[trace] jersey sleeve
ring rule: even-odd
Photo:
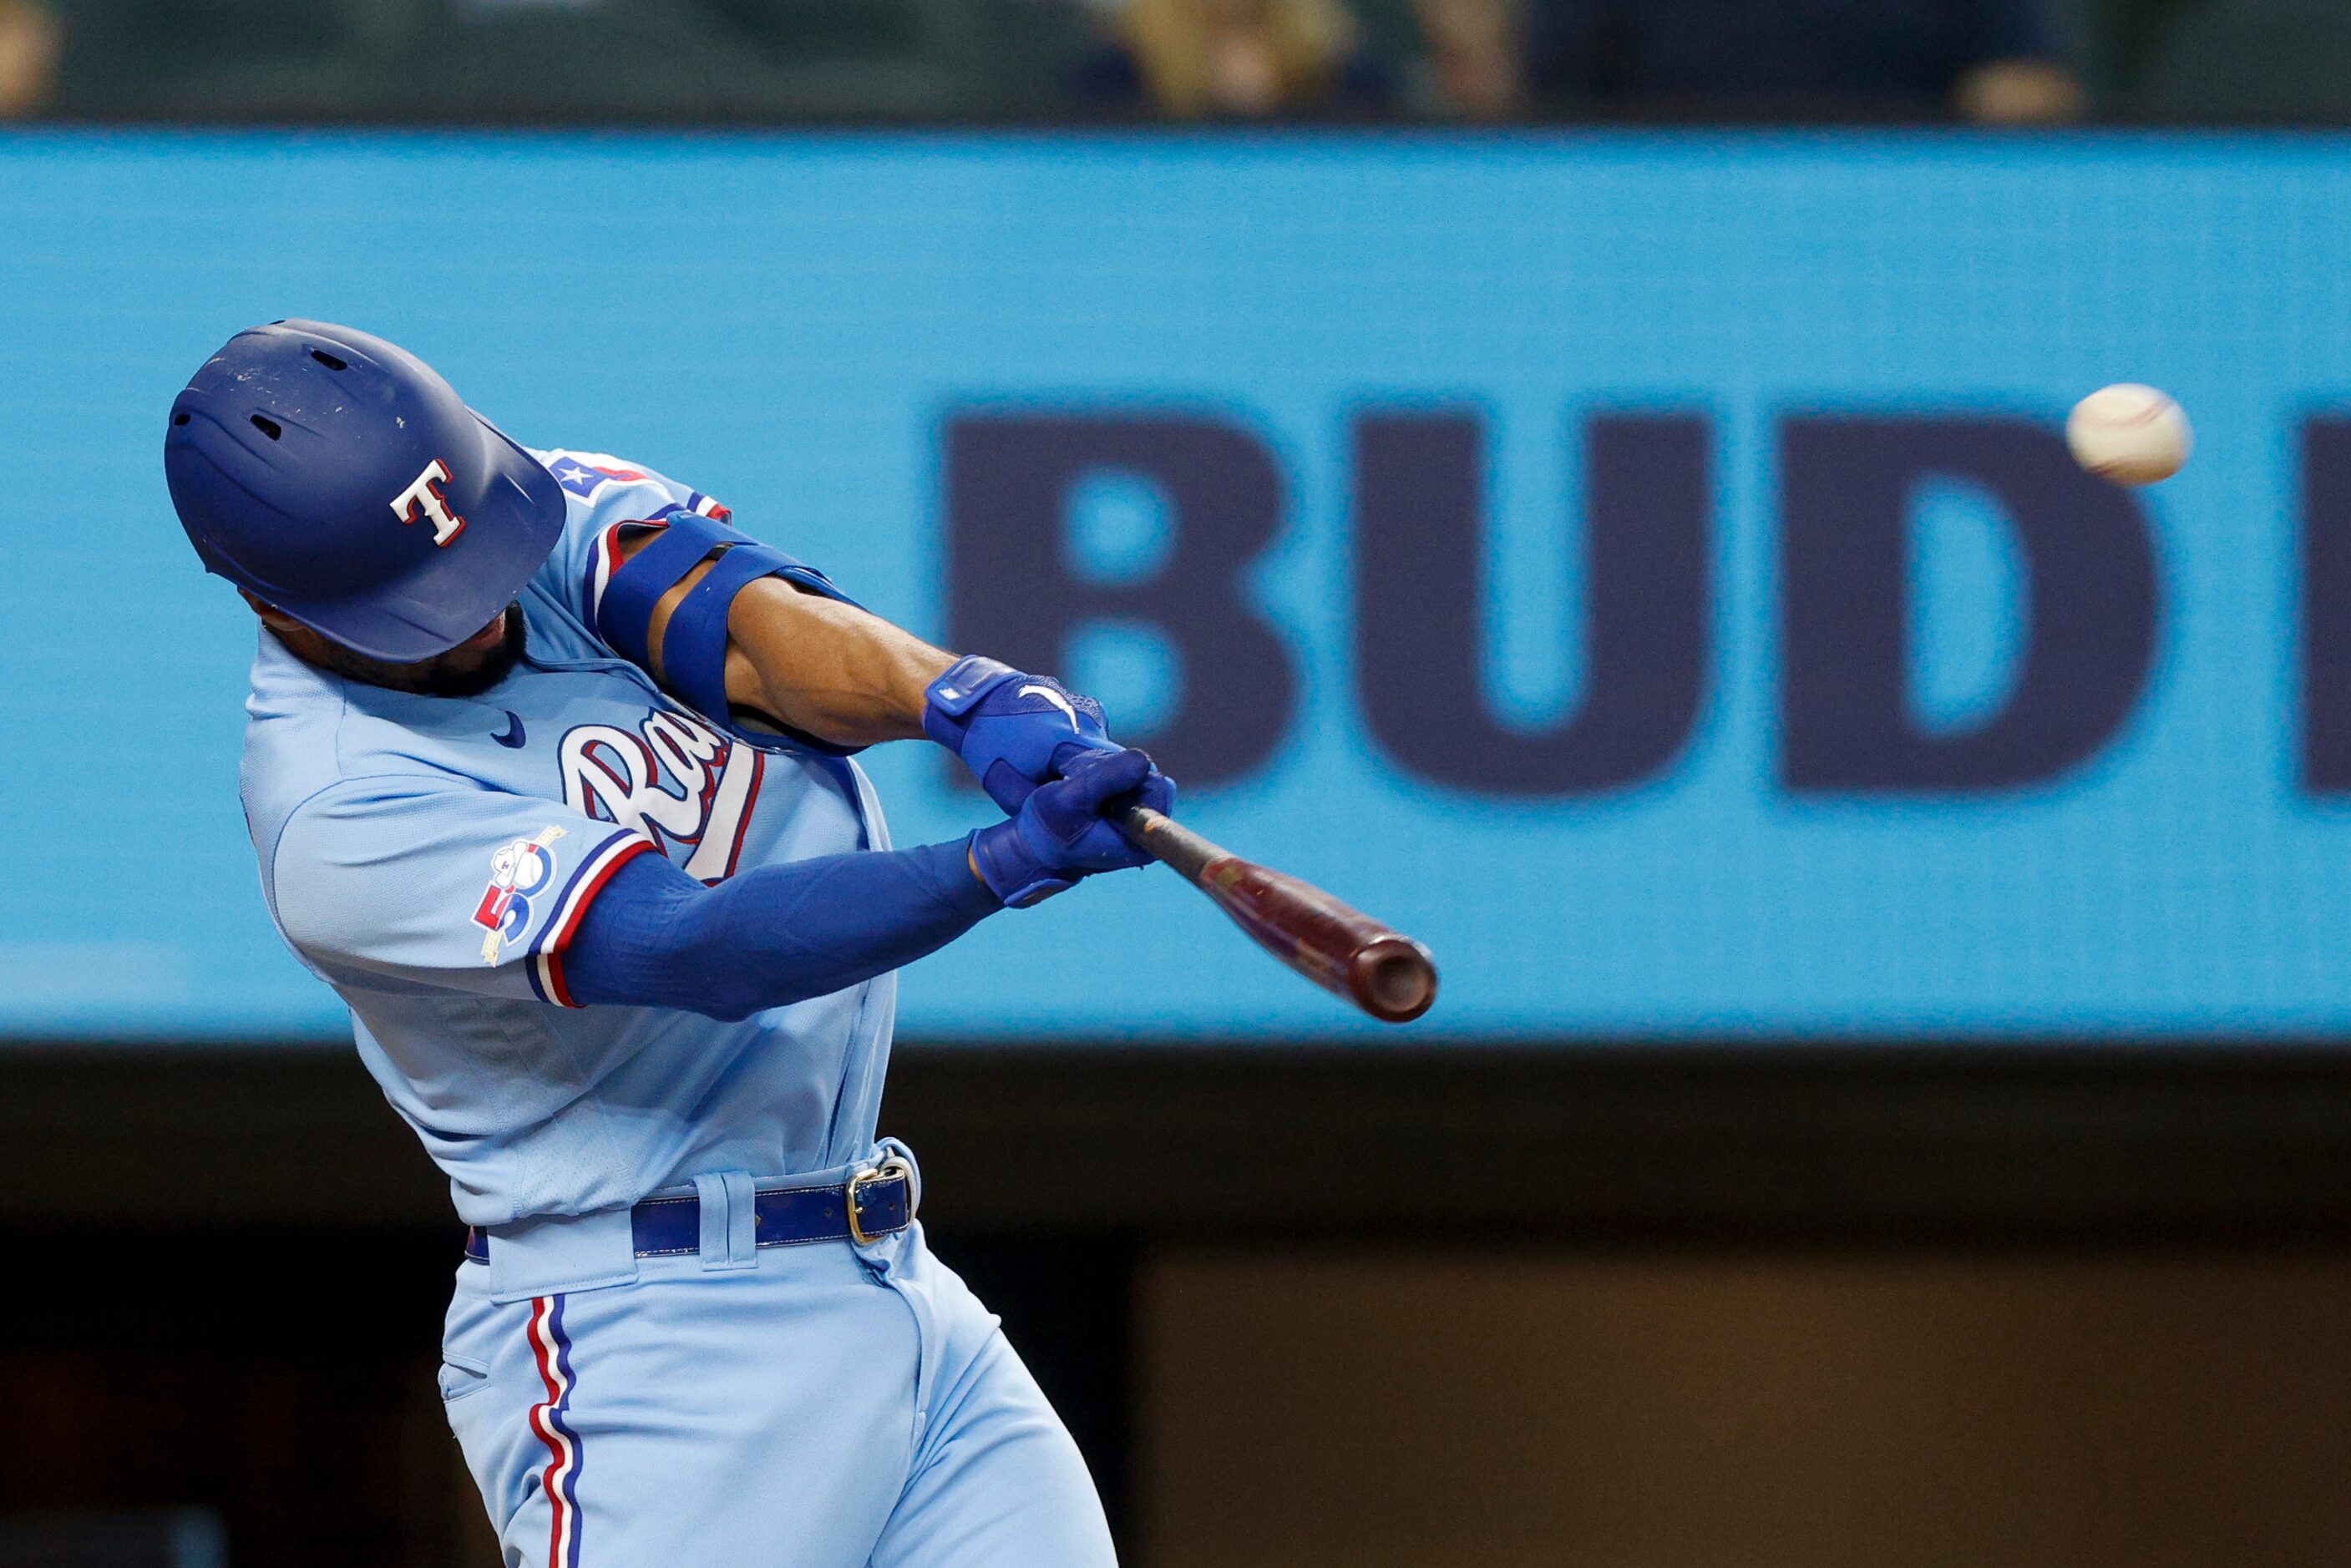
[[[565,608],[573,620],[592,632],[596,597],[617,563],[618,531],[631,523],[658,523],[679,512],[691,512],[723,523],[731,520],[732,511],[715,498],[647,467],[603,453],[552,449],[531,453],[557,480],[569,501],[567,524],[555,548],[534,580],[538,587]]]
[[[764,574],[782,578],[803,592],[855,606],[857,602],[820,571],[734,527],[729,510],[707,495],[641,466],[604,454],[557,449],[532,453],[558,480],[572,501],[565,529],[549,558],[534,579],[534,591],[556,600],[593,652],[638,663],[653,674],[640,654],[624,647],[603,618],[608,589],[623,566],[622,535],[631,528],[664,527],[684,514],[700,515],[719,526],[709,531],[728,545],[756,546],[766,564]],[[664,689],[725,731],[758,744],[782,738],[827,754],[851,755],[862,748],[833,745],[740,710],[713,712],[680,684],[664,681]]]
[[[287,939],[311,967],[335,983],[394,992],[450,992],[575,1005],[563,973],[564,952],[588,908],[620,866],[654,847],[647,838],[544,799],[508,794],[449,778],[400,775],[345,781],[309,798],[293,812],[267,862],[272,909]]]
[[[627,515],[641,520],[653,519],[679,507],[723,522],[731,521],[731,511],[717,500],[645,466],[606,454],[559,449],[535,453],[568,494],[607,516]]]

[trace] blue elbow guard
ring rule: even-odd
[[[651,617],[661,599],[701,563],[715,556],[715,565],[677,606],[664,630],[661,666],[664,681],[711,721],[756,742],[763,737],[737,724],[726,696],[725,671],[731,602],[746,585],[767,576],[778,576],[807,590],[846,603],[852,602],[817,570],[717,521],[677,507],[659,521],[662,532],[611,574],[596,607],[596,630],[609,646],[649,672],[654,668],[649,647]],[[801,746],[842,756],[862,748],[837,746],[795,732],[784,732]]]

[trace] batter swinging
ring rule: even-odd
[[[288,320],[237,335],[175,400],[164,454],[173,504],[205,567],[238,587],[261,619],[243,770],[243,800],[271,914],[288,947],[348,1002],[364,1062],[447,1177],[470,1237],[446,1324],[442,1393],[509,1563],[567,1568],[1092,1568],[1113,1559],[1099,1503],[1077,1450],[989,1314],[924,1243],[912,1155],[874,1137],[899,968],[994,913],[1143,860],[1103,815],[1137,799],[1165,810],[1174,789],[1144,755],[1109,740],[1099,705],[1047,678],[939,651],[859,608],[819,572],[733,529],[716,502],[641,466],[588,452],[525,450],[471,411],[431,369],[389,342],[339,326]],[[854,750],[925,734],[955,751],[1008,816],[963,840],[894,850]]]

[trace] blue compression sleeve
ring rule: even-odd
[[[971,873],[963,839],[904,850],[848,854],[757,868],[707,888],[657,854],[638,855],[622,867],[594,898],[564,952],[565,976],[578,1003],[666,1007],[733,1022],[766,1009],[841,990],[916,960],[950,941],[1002,905]]]

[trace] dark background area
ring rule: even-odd
[[[1147,1511],[1150,1383],[1136,1338],[1139,1283],[1165,1255],[1473,1257],[1505,1276],[1511,1260],[1928,1258],[1956,1268],[2035,1259],[2172,1261],[2255,1272],[2282,1260],[2351,1262],[2351,1054],[2330,1047],[1937,1046],[1852,1046],[1013,1050],[929,1044],[901,1049],[882,1122],[923,1155],[933,1243],[997,1309],[1090,1456],[1123,1537],[1135,1543]],[[488,1561],[475,1501],[434,1397],[433,1364],[458,1234],[438,1179],[344,1047],[18,1047],[0,1054],[0,1235],[15,1264],[0,1312],[0,1513],[193,1506],[218,1511],[239,1568],[320,1562],[416,1565]]]
[[[1187,99],[1156,70],[1128,0],[10,0],[0,7],[0,117],[171,123],[805,124],[1008,125],[1205,119],[1301,119],[1344,123],[1970,120],[2001,124],[2080,120],[2208,124],[2336,124],[2351,118],[2351,16],[2331,0],[1323,0],[1310,7],[1333,36],[1262,101]],[[2072,83],[2054,94],[1976,95],[1965,83],[1971,67],[2003,57],[2047,61]],[[1174,0],[1159,12],[1303,14],[1302,0]],[[11,90],[11,14],[22,36],[24,89]],[[1944,36],[1972,28],[1973,48]]]

